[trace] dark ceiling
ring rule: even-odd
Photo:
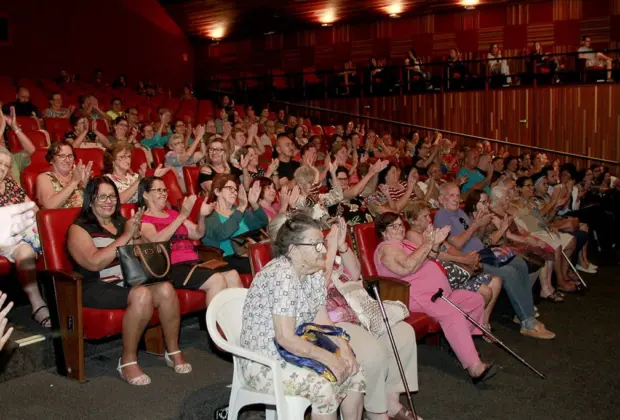
[[[436,12],[443,12],[453,10],[463,10],[462,0],[159,0],[170,15],[191,40],[209,40],[213,38],[222,38],[228,40],[262,36],[270,32],[282,33],[319,26],[325,21],[333,21],[333,24],[375,21],[382,18],[386,18],[389,13],[396,12],[402,16],[408,16]],[[478,7],[509,2],[511,0],[480,0]]]

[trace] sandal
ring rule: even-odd
[[[495,343],[495,339],[494,341],[490,336],[487,336],[487,334],[483,332],[483,333],[482,337],[485,342],[490,343]],[[488,324],[483,326],[490,332],[491,330],[491,326],[492,325]]]
[[[41,326],[45,328],[51,328],[50,316],[49,315],[38,321],[36,318],[37,313],[43,309],[48,309],[47,305],[42,305],[33,312],[31,316],[33,320],[39,324]]]
[[[137,365],[137,361],[129,362],[121,365],[121,357],[119,359],[117,370],[121,378],[129,384],[136,386],[143,386],[147,385],[151,383],[150,377],[143,373],[137,377],[129,379],[125,377],[122,371],[123,368],[129,366],[133,365]]]
[[[174,369],[175,373],[180,374],[186,374],[191,372],[192,368],[191,364],[187,363],[180,364],[175,366],[173,361],[171,360],[169,356],[174,355],[181,353],[181,349],[177,351],[171,353],[165,352],[164,358],[166,362],[167,366]]]
[[[403,406],[394,416],[389,416],[389,420],[412,420],[416,417],[414,417],[412,412],[408,409]],[[418,420],[422,420],[422,419],[418,414],[417,418]]]
[[[557,292],[553,292],[547,296],[540,296],[540,299],[543,300],[554,303],[560,303],[564,302],[564,300],[562,296],[558,293]]]

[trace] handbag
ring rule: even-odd
[[[447,261],[440,261],[441,264],[446,272],[446,275],[452,289],[464,288],[460,286],[462,286],[466,284],[472,276],[470,272],[456,263]]]
[[[311,323],[303,323],[296,328],[295,334],[301,338],[331,353],[339,355],[340,349],[329,337],[335,337],[342,338],[349,341],[350,337],[342,328],[328,325],[322,325]],[[299,367],[307,368],[313,371],[330,382],[335,383],[338,381],[336,377],[330,369],[324,364],[313,359],[302,357],[291,353],[278,344],[278,342],[274,339],[275,346],[281,357],[287,362]]]
[[[160,242],[135,244],[118,247],[116,252],[120,263],[123,280],[125,287],[134,287],[148,283],[153,283],[164,280],[169,272],[171,264],[170,259],[170,241],[166,242]]]
[[[340,280],[340,272],[332,272],[332,279],[335,286],[345,299],[347,303],[355,313],[362,326],[375,337],[379,337],[386,333],[386,328],[378,302],[372,298],[364,287],[361,281],[345,281]],[[390,328],[407,318],[410,314],[406,305],[399,301],[383,301]]]
[[[501,267],[507,264],[515,258],[517,254],[516,254],[515,250],[508,246],[497,246],[493,247],[488,247],[483,249],[478,252],[480,256],[480,262],[486,264],[492,265],[497,267]]]
[[[248,257],[249,245],[254,243],[258,243],[268,238],[268,237],[265,231],[261,229],[256,229],[231,238],[230,241],[234,252],[236,256],[241,257]]]

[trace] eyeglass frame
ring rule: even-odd
[[[292,245],[301,246],[313,246],[316,252],[319,253],[323,251],[325,249],[326,251],[326,247],[325,240],[322,240],[324,241],[313,243],[295,243]]]
[[[94,197],[96,202],[102,204],[108,201],[108,199],[111,203],[115,203],[118,202],[119,198],[116,194],[112,194],[108,195],[100,194],[102,195],[97,195]]]

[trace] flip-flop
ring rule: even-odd
[[[50,316],[45,317],[39,321],[36,320],[36,314],[41,310],[45,308],[49,308],[45,305],[43,305],[38,308],[31,314],[32,318],[35,322],[39,323],[39,325],[45,328],[51,328],[51,323],[50,326],[46,325],[49,320],[50,322]]]
[[[564,301],[563,297],[558,294],[557,292],[554,292],[547,296],[540,296],[540,299],[546,301],[553,303],[563,303]]]

